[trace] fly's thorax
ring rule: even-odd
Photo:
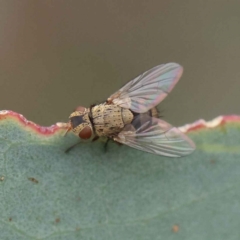
[[[90,139],[93,133],[93,129],[92,124],[89,117],[89,109],[85,108],[83,108],[79,111],[74,111],[69,117],[72,130],[73,133],[83,139]]]
[[[93,123],[95,130],[96,134],[99,136],[106,136],[110,137],[115,135],[119,133],[123,128],[124,126],[132,121],[133,117],[133,115],[130,110],[126,109],[124,109],[116,105],[101,104],[92,108],[92,115]]]

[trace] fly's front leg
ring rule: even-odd
[[[67,153],[71,150],[76,146],[81,143],[81,142],[82,141],[78,142],[75,144],[71,146],[67,149],[66,148],[65,153]]]
[[[67,149],[66,148],[65,153],[67,153],[71,150],[76,146],[81,143],[83,142],[80,142],[82,141],[78,142],[75,144],[71,146]],[[92,140],[92,142],[93,142],[99,139],[99,136],[95,136]]]
[[[99,136],[95,136],[92,140],[92,142],[93,142],[99,139]]]

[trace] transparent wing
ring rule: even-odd
[[[141,114],[136,117],[131,124],[126,125],[122,131],[118,135],[114,140],[118,142],[122,143],[134,148],[151,153],[171,157],[179,157],[187,155],[191,153],[195,150],[195,145],[193,141],[184,134],[177,128],[172,126],[166,122],[160,119],[150,117],[145,114]]]
[[[140,113],[148,112],[147,111],[160,103],[168,94],[171,91],[182,75],[183,69],[179,64],[173,63],[169,63],[167,64],[159,65],[145,72],[125,85],[117,92],[110,96],[108,100],[121,107],[130,109],[135,112]]]

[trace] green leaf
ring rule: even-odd
[[[34,239],[55,240],[95,239],[100,240],[173,240],[204,240],[239,239],[240,233],[240,116],[221,117],[208,124],[201,121],[187,127],[189,136],[196,142],[197,150],[189,156],[182,158],[168,158],[145,153],[128,147],[110,143],[106,154],[103,149],[103,142],[87,143],[80,144],[67,154],[63,152],[79,139],[70,134],[63,138],[64,129],[56,125],[46,128],[35,125],[14,112],[2,111],[0,117],[0,240],[30,240]]]

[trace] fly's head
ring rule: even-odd
[[[92,124],[89,117],[89,109],[87,109],[83,107],[79,107],[69,116],[70,122],[69,120],[70,125],[69,130],[72,130],[73,133],[78,136],[82,139],[90,139],[93,134],[93,129]]]

